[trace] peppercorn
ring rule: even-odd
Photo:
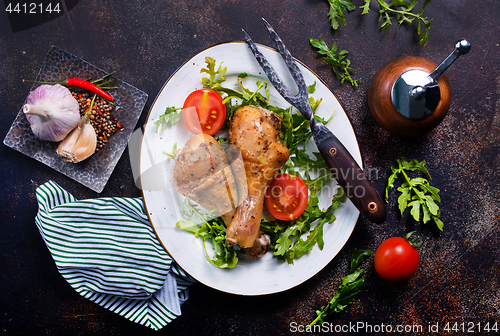
[[[105,145],[110,137],[115,133],[117,129],[124,130],[120,123],[112,114],[113,108],[101,96],[97,96],[90,114],[90,123],[94,128],[98,141],[96,150],[102,149]],[[78,102],[80,107],[80,115],[83,116],[89,108],[92,96],[85,92],[77,92],[73,91],[72,94]]]

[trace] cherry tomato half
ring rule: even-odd
[[[190,94],[189,94],[184,103],[182,115],[184,122],[189,131],[195,134],[206,133],[204,134],[214,135],[223,126],[226,116],[226,108],[220,95],[213,90],[204,88],[194,91]]]
[[[418,251],[405,239],[401,237],[393,237],[382,242],[375,252],[374,261],[375,270],[383,279],[391,281],[399,281],[409,278],[417,270],[420,260]]]
[[[271,214],[278,219],[290,221],[297,218],[302,214],[306,207],[308,202],[308,188],[304,181],[299,177],[287,174],[279,174],[266,190],[265,198],[265,202]]]

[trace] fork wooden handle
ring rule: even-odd
[[[383,223],[386,218],[386,209],[385,204],[378,193],[374,188],[350,153],[335,135],[325,126],[319,122],[312,121],[311,126],[316,142],[316,144],[323,158],[337,182],[343,189],[347,196],[361,213],[368,219],[375,223]]]

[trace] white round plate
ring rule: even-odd
[[[262,258],[254,261],[243,255],[234,269],[220,269],[207,262],[201,239],[176,227],[178,220],[185,217],[180,211],[184,198],[175,189],[173,181],[173,172],[174,160],[169,159],[165,152],[172,152],[175,143],[179,150],[191,135],[181,121],[161,132],[156,133],[156,127],[153,123],[163,114],[168,106],[181,107],[189,93],[202,87],[201,78],[208,75],[199,71],[206,66],[205,57],[213,57],[216,61],[216,68],[222,61],[227,70],[226,81],[221,85],[238,89],[237,76],[245,71],[249,76],[244,84],[251,88],[257,80],[269,82],[245,42],[231,42],[207,48],[189,60],[168,79],[152,106],[145,126],[140,157],[140,169],[144,200],[150,220],[163,246],[179,266],[199,282],[221,291],[241,295],[263,295],[284,291],[302,283],[316,274],[332,260],[348,240],[355,226],[359,213],[350,201],[346,200],[335,212],[337,219],[331,224],[324,224],[324,247],[322,251],[317,247],[291,264],[279,261],[269,252]],[[317,99],[323,99],[315,114],[327,119],[334,113],[333,117],[328,126],[350,152],[361,167],[361,156],[355,135],[349,120],[337,99],[319,77],[297,60],[307,85],[316,84],[316,91],[311,95]],[[260,45],[258,47],[279,73],[288,87],[295,85],[279,53],[268,47]],[[321,197],[320,207],[327,208],[337,183],[333,180]],[[277,106],[285,108],[289,106],[270,83],[271,96],[270,101]],[[311,148],[315,147],[311,139]]]

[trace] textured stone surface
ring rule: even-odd
[[[0,277],[0,330],[5,334],[67,335],[71,334],[134,335],[160,334],[173,335],[289,335],[290,323],[307,324],[315,317],[314,311],[329,301],[347,270],[348,259],[354,248],[376,248],[384,239],[416,230],[423,238],[420,267],[413,277],[401,283],[388,283],[377,276],[371,259],[364,264],[366,280],[357,301],[344,312],[326,319],[334,325],[364,322],[373,325],[423,325],[422,335],[429,334],[429,325],[439,324],[441,334],[446,323],[500,323],[499,203],[500,67],[499,24],[500,8],[495,0],[462,1],[452,0],[433,1],[425,11],[433,23],[428,45],[420,48],[415,26],[392,27],[384,34],[379,29],[377,6],[373,1],[369,15],[360,16],[360,10],[347,14],[347,24],[335,31],[330,28],[327,17],[328,3],[324,0],[247,1],[237,0],[204,1],[79,1],[69,13],[42,25],[13,33],[5,12],[0,12],[0,103],[3,122],[0,126],[2,139],[7,133],[31,88],[21,80],[36,77],[47,51],[54,44],[107,72],[117,71],[117,77],[150,95],[138,124],[142,125],[155,97],[171,74],[189,58],[207,46],[222,42],[241,40],[243,27],[257,43],[272,45],[260,17],[266,18],[280,35],[293,55],[315,71],[332,89],[350,117],[357,135],[366,168],[380,173],[372,178],[378,192],[383,193],[392,162],[401,156],[427,161],[433,185],[441,189],[443,232],[438,232],[431,223],[424,225],[398,215],[396,191],[390,192],[387,222],[376,226],[361,217],[352,236],[342,251],[314,278],[288,292],[262,297],[242,297],[225,294],[200,285],[193,285],[190,298],[182,308],[183,315],[158,333],[133,324],[78,296],[58,273],[34,223],[37,210],[35,188],[48,180],[54,180],[78,198],[105,196],[142,196],[134,182],[127,150],[122,156],[102,193],[98,194],[50,168],[4,145],[0,146],[1,197],[0,208],[2,227],[0,250],[2,270]],[[405,139],[387,133],[376,124],[368,109],[367,96],[371,78],[389,59],[414,54],[440,63],[450,52],[459,38],[467,38],[472,44],[471,52],[457,60],[446,73],[452,88],[451,107],[444,121],[433,131],[419,138]],[[360,83],[358,88],[340,84],[326,63],[318,61],[319,57],[309,44],[309,38],[322,38],[330,45],[335,41],[341,49],[346,49]]]

